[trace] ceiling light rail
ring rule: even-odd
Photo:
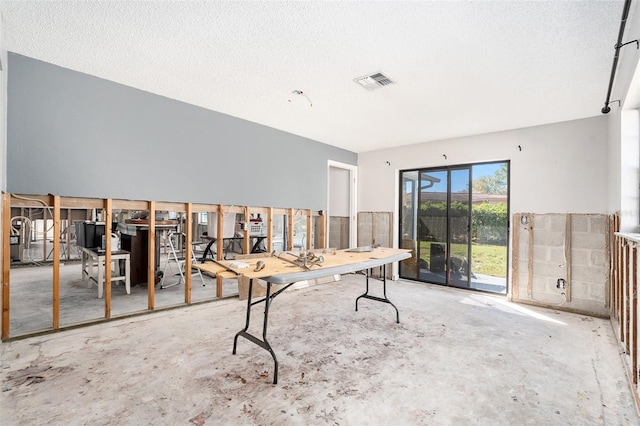
[[[630,44],[635,43],[637,49],[640,49],[640,42],[638,39],[622,43],[622,39],[631,4],[631,0],[626,0],[624,5],[618,37],[617,43],[615,45],[615,51],[609,85],[604,107],[600,110],[604,115],[610,112],[609,103],[618,102],[620,106],[620,100],[610,101],[611,93],[614,81],[620,49],[625,46]]]

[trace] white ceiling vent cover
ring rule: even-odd
[[[389,77],[385,75],[381,72],[371,74],[356,78],[352,80],[359,84],[363,87],[368,90],[374,90],[388,85],[394,83]]]

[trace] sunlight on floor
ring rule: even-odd
[[[498,306],[498,309],[511,313],[527,316],[537,319],[554,323],[567,326],[567,324],[550,317],[550,316],[542,314],[524,306],[517,304],[498,298],[479,295],[469,295],[460,301],[460,303],[465,304],[483,307],[493,307]]]

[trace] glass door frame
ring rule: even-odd
[[[417,176],[414,185],[417,189],[413,199],[416,204],[411,207],[414,213],[413,222],[410,227],[413,231],[415,236],[415,253],[417,265],[415,277],[407,276],[401,265],[398,271],[399,277],[424,282],[497,294],[501,293],[471,287],[472,281],[471,273],[467,274],[467,285],[464,287],[452,285],[448,271],[450,266],[452,238],[451,219],[450,210],[452,201],[451,180],[451,172],[458,170],[467,170],[469,175],[469,185],[467,211],[468,230],[467,235],[467,250],[468,268],[470,272],[473,252],[472,242],[473,230],[473,178],[473,167],[494,164],[506,164],[507,171],[506,178],[507,215],[506,228],[506,246],[507,258],[505,266],[505,289],[504,294],[508,294],[509,288],[509,263],[511,223],[510,214],[510,160],[491,161],[435,167],[414,168],[399,170],[398,215],[398,247],[403,247],[403,229],[403,216],[404,210],[403,201],[405,194],[405,173],[415,172]],[[431,172],[447,172],[446,223],[447,235],[445,269],[446,267],[445,284],[422,279],[420,275],[420,240],[417,228],[419,220],[417,213],[420,207],[420,197],[421,193],[420,184],[422,174]]]

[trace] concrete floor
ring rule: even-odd
[[[234,298],[109,322],[83,328],[1,343],[0,424],[121,425],[318,424],[477,425],[637,425],[638,418],[609,320],[508,303],[505,298],[404,281],[390,283],[386,293],[401,311],[398,325],[390,305],[361,299],[358,313],[354,311],[354,299],[364,290],[362,275],[345,275],[342,281],[283,292],[273,303],[269,321],[269,339],[280,362],[278,385],[272,385],[273,363],[268,352],[240,338],[237,355],[231,355],[234,334],[244,326],[245,303]],[[251,329],[259,335],[261,328],[259,320]],[[257,319],[263,309],[253,308]]]
[[[10,303],[11,309],[10,336],[14,337],[52,328],[53,318],[52,308],[53,290],[53,267],[49,265],[35,267],[12,267],[10,273]],[[60,266],[60,325],[64,327],[105,318],[105,298],[99,299],[96,283],[90,285],[88,280],[82,280],[81,263],[77,260],[64,263]],[[147,310],[148,304],[147,285],[131,285],[131,294],[126,294],[124,283],[119,281],[112,284],[111,317],[123,316]],[[159,309],[184,303],[184,284],[161,289],[159,284],[155,288],[155,307]],[[216,299],[216,279],[203,274],[202,282],[197,274],[192,279],[192,302]],[[237,279],[223,281],[223,297],[238,295]],[[174,263],[173,269],[169,268],[166,283],[178,282],[180,277],[171,275],[179,271]],[[161,260],[161,270],[165,265]]]

